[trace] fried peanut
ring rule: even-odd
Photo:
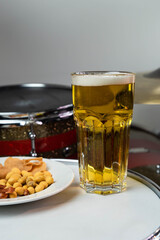
[[[16,168],[12,168],[11,172],[14,173],[21,174],[21,172],[18,168],[14,167]]]
[[[6,179],[1,179],[0,181],[0,185],[6,185]]]
[[[27,177],[23,176],[22,177],[18,179],[18,181],[19,183],[24,184],[26,183],[26,178]]]
[[[30,172],[25,171],[27,170],[22,170],[21,174],[23,175],[21,176],[29,177],[27,176],[32,176],[32,173]]]
[[[14,173],[11,171],[6,175],[6,180],[8,180]]]
[[[40,175],[44,175],[43,172],[39,171],[35,173],[34,176],[35,177]]]
[[[11,187],[12,185],[11,184],[7,182],[6,185],[6,187]]]
[[[39,184],[44,186],[44,188],[47,188],[48,187],[48,183],[45,181],[41,181]]]
[[[9,194],[9,198],[16,198],[17,196],[17,194],[14,190],[14,192]]]
[[[8,180],[8,184],[9,182],[12,186],[15,182],[17,182],[20,177],[21,179],[21,175],[19,174],[15,174],[11,175],[11,176]]]
[[[34,178],[35,182],[40,183],[40,182],[45,180],[45,176],[42,174],[38,174],[40,175],[34,176]]]
[[[34,177],[32,176],[28,176],[26,179],[26,183],[30,181],[33,181],[34,179]]]
[[[30,192],[28,193],[31,194],[35,193],[35,189],[33,187],[29,187],[26,189]]]
[[[17,194],[17,195],[22,196],[24,193],[25,189],[22,187],[18,187],[16,188],[15,189],[15,190]]]
[[[35,192],[39,192],[43,190],[44,190],[44,186],[40,184],[35,187]]]
[[[22,187],[22,184],[20,182],[16,182],[13,184],[13,188]]]
[[[52,175],[49,171],[45,171],[43,172],[45,177],[50,176],[52,177]]]
[[[25,189],[23,195],[25,196],[29,195],[29,193],[28,189]]]
[[[51,185],[54,181],[53,177],[48,176],[45,178],[45,182],[46,181],[48,185]]]
[[[31,180],[27,182],[27,186],[30,187],[35,187],[36,185],[35,181]]]

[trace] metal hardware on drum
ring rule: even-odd
[[[32,150],[30,152],[31,156],[36,157],[37,155],[35,148],[35,139],[36,135],[34,133],[30,132],[29,131],[29,135],[31,140],[31,144]]]
[[[29,114],[30,128],[29,136],[31,140],[31,148],[32,148],[30,152],[30,153],[32,157],[36,157],[37,155],[35,147],[35,141],[36,135],[33,130],[33,123],[34,119],[32,115]]]
[[[62,153],[65,159],[66,158],[67,158],[71,155],[73,155],[73,149],[71,147],[67,147],[63,149]]]

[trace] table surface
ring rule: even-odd
[[[158,196],[149,188],[145,185],[129,177],[127,179],[128,188],[124,193],[102,196],[104,195],[89,194],[79,187],[78,166],[76,160],[75,163],[69,162],[65,162],[66,165],[72,169],[75,175],[75,179],[71,186],[62,192],[58,194],[48,198],[34,202],[11,206],[0,206],[0,221],[1,231],[0,235],[3,240],[17,239],[18,240],[38,239],[39,240],[43,239],[47,240],[54,239],[58,240],[65,239],[74,239],[78,240],[83,239],[87,240],[102,239],[137,240],[142,240],[144,239],[159,227],[160,217],[160,204]]]

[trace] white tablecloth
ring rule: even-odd
[[[78,166],[72,163],[67,165],[72,168],[75,174],[75,179],[71,186],[62,192],[51,197],[41,200],[24,204],[0,207],[0,239],[5,240],[23,240],[34,239],[43,240],[41,239],[49,240],[53,239],[58,240],[66,239],[85,240],[103,239],[114,240],[140,240],[144,239],[159,227],[160,219],[160,201],[157,195],[153,191],[143,184],[133,179],[128,177],[128,188],[125,192],[118,194],[102,196],[103,195],[89,194],[85,193],[85,191],[79,187]]]

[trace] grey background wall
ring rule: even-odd
[[[160,67],[160,13],[159,15],[160,4],[160,0],[133,0],[69,0],[0,0],[0,86],[28,82],[56,83],[64,85],[70,85],[70,72],[82,70],[123,70],[136,72],[143,72],[155,70]],[[138,114],[143,112],[137,108],[135,118],[136,122],[146,120],[142,117]],[[159,121],[154,120],[153,127],[146,125],[153,129],[159,127]],[[149,110],[154,108],[148,107]]]

